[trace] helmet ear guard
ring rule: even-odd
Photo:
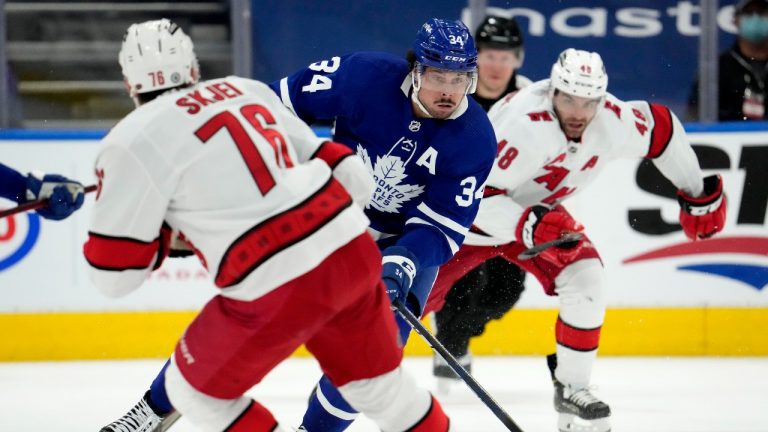
[[[598,53],[578,50],[570,48],[562,52],[552,67],[550,79],[550,94],[553,96],[555,89],[574,96],[588,98],[604,98],[607,93],[608,77],[602,59]]]
[[[192,41],[179,26],[167,19],[160,19],[131,25],[126,31],[118,58],[129,94],[134,97],[138,94],[151,92],[186,85],[195,84],[199,79],[199,67]]]
[[[478,72],[476,71],[470,73],[470,84],[468,87],[466,94],[474,94],[476,91],[478,83]]]

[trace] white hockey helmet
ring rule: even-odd
[[[131,25],[126,32],[119,55],[119,63],[131,97],[138,94],[156,91],[188,84],[195,84],[199,78],[199,68],[192,41],[178,25],[167,19],[159,19]]]
[[[551,75],[551,87],[571,95],[587,98],[603,98],[607,92],[608,77],[602,59],[598,53],[569,48],[561,53],[556,63],[552,66]]]

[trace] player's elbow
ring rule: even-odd
[[[116,298],[124,296],[133,291],[140,286],[144,279],[144,275],[142,270],[107,271],[98,269],[92,269],[90,273],[90,279],[94,286],[104,295],[111,298]]]
[[[373,177],[367,170],[364,164],[360,158],[355,156],[349,156],[340,161],[333,171],[334,176],[345,188],[351,196],[356,204],[363,208],[368,204],[375,188]]]

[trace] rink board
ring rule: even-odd
[[[766,215],[768,190],[768,127],[764,123],[710,126],[689,125],[690,135],[706,173],[722,173],[729,201],[727,228],[716,239],[694,243],[687,242],[676,224],[678,204],[653,183],[653,174],[634,160],[612,162],[589,189],[565,202],[570,211],[585,225],[587,234],[600,252],[605,266],[609,309],[601,343],[601,355],[768,355],[768,340],[763,333],[768,324],[768,242]],[[93,195],[89,196],[83,209],[64,222],[43,221],[33,213],[0,220],[0,352],[0,360],[166,357],[182,330],[206,300],[216,293],[196,258],[168,260],[140,289],[121,299],[106,298],[90,284],[82,252]],[[0,147],[3,162],[23,170],[36,169],[73,176],[87,184],[95,183],[92,170],[100,133],[0,132]],[[500,321],[492,323],[486,335],[472,343],[476,354],[521,354],[550,352],[554,346],[553,329],[558,301],[545,295],[536,281],[529,277],[526,290],[516,309]],[[429,350],[413,337],[407,352],[422,355]]]
[[[0,328],[4,329],[0,349],[0,361],[157,358],[167,357],[173,350],[177,339],[194,316],[195,312],[112,312],[108,313],[90,313],[0,314]],[[768,341],[763,330],[768,327],[768,309],[734,308],[685,309],[679,308],[650,309],[608,309],[600,346],[600,355],[699,356],[768,356]],[[471,350],[476,355],[513,355],[547,354],[555,351],[554,326],[557,310],[516,309],[501,320],[492,322],[483,336],[472,341]],[[413,332],[406,348],[407,355],[428,355],[432,350]],[[295,355],[308,356],[302,347]]]

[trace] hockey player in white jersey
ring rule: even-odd
[[[287,110],[272,90],[261,82],[235,77],[198,82],[197,62],[190,39],[173,23],[164,19],[130,26],[119,54],[127,86],[138,107],[116,125],[104,139],[96,163],[99,188],[84,252],[91,269],[91,280],[108,296],[122,296],[137,288],[165,259],[172,231],[177,234],[193,249],[209,272],[220,293],[207,303],[183,334],[167,367],[158,380],[169,401],[152,400],[147,394],[133,410],[101,431],[157,431],[164,413],[157,413],[158,405],[169,403],[203,431],[283,431],[266,407],[242,395],[303,343],[347,400],[386,431],[446,432],[449,423],[438,402],[399,367],[402,355],[381,275],[381,254],[366,229],[369,222],[362,210],[373,190],[373,182],[362,161],[345,146],[316,137],[309,127]]]
[[[500,256],[519,265],[539,279],[547,294],[559,296],[560,312],[555,326],[556,354],[548,358],[555,388],[554,406],[560,414],[559,427],[561,431],[609,431],[610,408],[589,390],[592,367],[595,360],[606,306],[602,264],[597,251],[586,236],[579,241],[546,250],[533,260],[521,261],[516,257],[525,249],[556,239],[569,232],[583,232],[583,227],[569,215],[562,203],[586,187],[610,161],[620,158],[648,158],[677,187],[680,206],[680,222],[686,235],[694,241],[710,237],[722,229],[725,221],[726,200],[720,176],[712,175],[704,178],[696,157],[676,116],[665,106],[640,101],[624,102],[607,93],[608,76],[598,53],[567,49],[553,66],[550,79],[537,82],[497,102],[489,113],[498,141],[497,157],[474,226],[460,251],[442,267],[426,310],[439,310],[445,294],[455,281],[482,262]]]

